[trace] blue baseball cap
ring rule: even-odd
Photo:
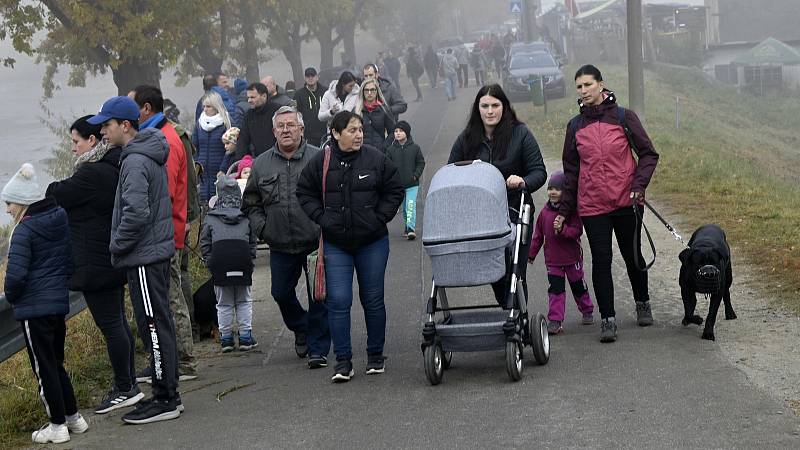
[[[99,125],[104,123],[111,119],[138,121],[140,116],[139,108],[135,101],[125,96],[117,96],[111,98],[104,103],[99,113],[86,121],[93,125]]]

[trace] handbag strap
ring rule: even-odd
[[[331,155],[331,150],[329,146],[326,146],[324,152],[323,170],[322,177],[322,189],[323,205],[324,207],[326,192],[326,187],[327,175],[329,170]]]

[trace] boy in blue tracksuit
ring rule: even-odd
[[[416,201],[420,181],[425,165],[425,159],[419,146],[412,141],[410,124],[405,121],[398,121],[395,127],[391,143],[386,150],[387,157],[396,165],[405,189],[405,198],[402,206],[402,210],[405,226],[403,236],[410,240],[414,240],[416,236]]]
[[[83,434],[89,427],[78,411],[71,380],[64,368],[64,347],[66,332],[65,317],[69,310],[69,296],[68,285],[73,269],[67,214],[52,198],[44,198],[39,188],[33,166],[26,162],[6,185],[0,195],[13,219],[4,289],[6,298],[12,306],[15,319],[21,323],[30,362],[39,385],[39,392],[50,421],[32,434],[33,443],[63,443],[70,440],[70,432]]]

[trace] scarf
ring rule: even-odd
[[[153,128],[157,126],[165,117],[163,113],[164,112],[160,112],[155,114],[145,121],[140,124],[140,129]]]
[[[224,124],[224,122],[222,117],[219,113],[213,116],[208,116],[204,111],[198,120],[198,124],[203,130],[208,132]]]
[[[367,102],[365,99],[364,103],[364,107],[368,112],[372,112],[382,106],[382,103],[378,100],[376,100],[372,102]]]
[[[105,139],[96,145],[89,151],[81,155],[76,159],[75,164],[76,171],[82,164],[87,163],[91,163],[99,161],[104,157],[111,147]]]

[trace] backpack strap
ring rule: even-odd
[[[619,106],[617,107],[618,119],[619,125],[622,127],[628,141],[630,147],[634,154],[634,156],[638,156],[638,150],[635,145],[633,138],[632,133],[628,125],[625,117],[626,115],[626,108]]]

